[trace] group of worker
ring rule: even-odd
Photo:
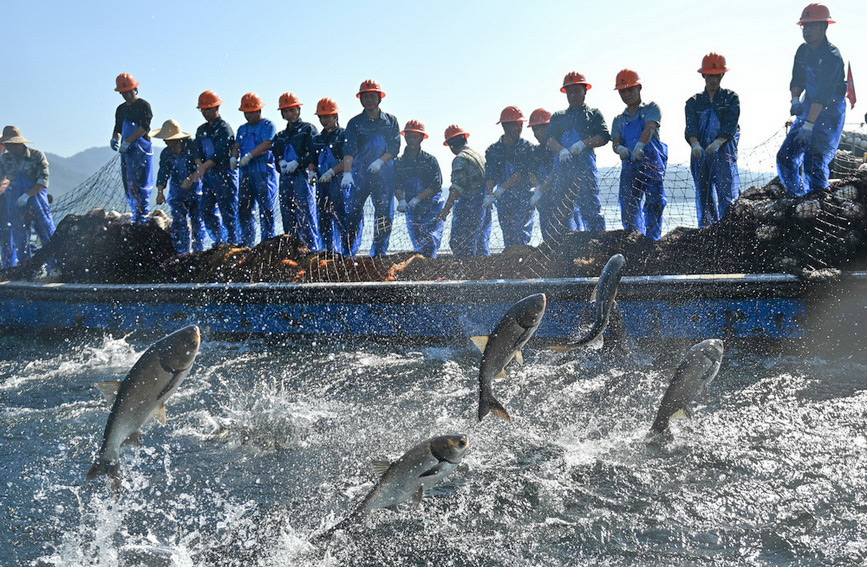
[[[537,210],[543,239],[555,247],[569,231],[607,229],[600,200],[595,150],[609,144],[622,161],[619,194],[622,227],[659,239],[667,196],[663,182],[668,158],[668,146],[660,140],[661,111],[654,102],[643,103],[641,79],[636,71],[627,68],[616,74],[615,87],[627,108],[613,120],[610,134],[601,113],[584,102],[592,86],[581,72],[568,72],[561,87],[569,107],[553,114],[539,107],[528,116],[537,146],[520,137],[526,118],[519,108],[509,105],[499,115],[503,136],[482,154],[468,146],[469,133],[456,124],[446,128],[443,143],[454,153],[447,199],[442,192],[442,173],[436,158],[420,148],[429,133],[419,120],[407,120],[402,131],[396,118],[379,108],[386,95],[378,81],[364,80],[356,94],[363,110],[340,128],[336,101],[325,97],[315,105],[322,131],[301,119],[301,101],[293,93],[283,93],[277,105],[288,126],[280,132],[261,114],[265,104],[255,92],[243,95],[239,109],[246,119],[236,134],[220,114],[221,98],[211,90],[201,93],[197,102],[205,121],[192,137],[174,119],[151,131],[152,110],[138,95],[139,82],[126,72],[116,77],[116,89],[125,100],[117,109],[111,146],[120,152],[124,186],[134,222],[146,222],[154,179],[152,137],[165,140],[156,178],[157,204],[167,201],[173,214],[172,237],[178,253],[203,250],[206,234],[215,242],[251,246],[274,235],[278,199],[284,232],[303,240],[311,250],[356,255],[362,242],[365,203],[370,199],[375,213],[370,256],[387,254],[395,210],[406,214],[406,224],[415,251],[436,258],[448,215],[453,215],[449,248],[458,257],[490,254],[493,209],[497,214],[504,246],[529,244]],[[829,164],[839,144],[845,113],[846,85],[840,53],[826,38],[827,25],[834,23],[826,6],[812,3],[803,10],[799,23],[805,42],[797,51],[790,87],[794,122],[776,158],[780,177],[790,195],[795,196],[828,186]],[[698,224],[702,228],[720,220],[739,193],[737,158],[740,106],[737,94],[720,86],[728,64],[723,56],[712,52],[703,58],[700,70],[706,87],[686,102],[686,140],[691,148],[691,170],[695,183]],[[54,228],[44,196],[48,168],[40,151],[25,149],[45,164],[44,172],[33,166],[13,182],[0,213],[12,219],[24,205],[37,212],[36,230],[47,239]],[[9,152],[0,158],[0,180],[7,184],[19,151],[3,131]],[[3,266],[15,263],[15,235],[3,238]],[[400,155],[401,134],[406,146]]]

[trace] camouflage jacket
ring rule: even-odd
[[[49,178],[49,165],[46,156],[42,151],[27,147],[23,156],[19,157],[14,156],[8,151],[0,155],[0,180],[7,177],[13,184],[21,173],[34,184],[38,183],[47,187]]]
[[[485,160],[483,156],[474,150],[468,147],[464,147],[458,155],[454,158],[452,163],[451,182],[452,186],[457,188],[461,195],[472,194],[485,191]]]

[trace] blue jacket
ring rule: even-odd
[[[197,156],[196,145],[191,139],[186,139],[182,141],[183,146],[180,154],[176,156],[170,147],[166,147],[161,151],[159,161],[159,167],[156,184],[157,186],[162,187],[169,185],[170,180],[172,185],[179,189],[181,184],[190,174],[196,170],[196,165],[195,160]],[[176,166],[175,159],[177,156],[183,158],[183,162],[186,169],[180,169]]]
[[[738,122],[740,111],[739,96],[731,90],[720,88],[712,102],[706,90],[687,99],[685,108],[686,118],[685,139],[692,137],[700,138],[700,119],[705,110],[713,108],[720,120],[720,129],[718,137],[732,139],[739,130]]]
[[[805,42],[798,49],[795,56],[790,88],[798,88],[806,90],[805,104],[819,103],[827,107],[838,101],[846,94],[847,88],[844,72],[844,64],[839,50],[825,39],[816,50],[811,49]],[[808,71],[812,70],[815,74],[813,82]]]
[[[661,129],[661,111],[656,103],[650,102],[640,106],[637,111],[636,115],[631,115],[627,109],[615,118],[612,125],[611,139],[622,138],[623,127],[625,123],[630,122],[637,117],[641,117],[644,122],[653,121],[659,123]],[[659,139],[659,128],[654,131],[652,139]]]
[[[604,143],[608,143],[611,137],[607,128],[604,118],[598,109],[588,107],[585,105],[578,109],[568,109],[556,112],[552,115],[547,134],[548,139],[554,138],[559,144],[564,133],[569,130],[575,130],[583,140],[600,134],[604,139]]]
[[[408,192],[408,185],[412,179],[421,179],[422,190],[433,189],[442,192],[442,176],[440,167],[436,158],[422,149],[416,157],[409,157],[405,153],[395,160],[395,170],[396,188]]]
[[[364,112],[352,118],[349,122],[344,132],[345,141],[343,148],[344,154],[355,156],[366,148],[368,141],[377,133],[382,133],[386,143],[386,152],[396,157],[400,150],[400,129],[397,119],[392,115],[381,111],[378,119],[371,118]]]
[[[213,160],[220,168],[228,168],[232,148],[235,142],[234,132],[231,126],[222,118],[218,118],[213,124],[207,122],[198,127],[196,135],[197,158],[203,161]],[[210,154],[210,147],[206,149],[206,145],[213,147],[213,154]]]
[[[525,176],[524,184],[528,183],[526,176],[532,172],[534,164],[534,152],[532,144],[521,137],[512,147],[504,143],[502,136],[499,141],[489,146],[485,153],[486,171],[486,181],[493,181],[498,184],[506,181],[517,170]],[[506,168],[507,164],[512,164],[515,169],[511,173],[507,173]]]
[[[301,168],[306,168],[309,163],[316,163],[316,155],[313,150],[312,143],[313,138],[318,135],[318,130],[310,123],[299,120],[295,122],[287,125],[286,129],[277,133],[273,140],[272,151],[277,161],[285,159],[285,152],[290,145],[293,148],[297,158],[296,158]]]

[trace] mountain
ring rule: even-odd
[[[50,153],[45,153],[49,162],[50,180],[49,193],[56,197],[61,195],[78,186],[101,168],[117,154],[108,147],[96,147],[85,150],[67,158]]]

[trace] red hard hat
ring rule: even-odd
[[[335,115],[339,113],[339,109],[337,103],[332,99],[327,97],[319,100],[317,104],[315,115],[319,116],[328,115]]]
[[[560,91],[564,93],[566,92],[566,86],[571,85],[579,84],[583,84],[586,90],[592,89],[592,85],[588,83],[584,75],[580,73],[576,72],[569,72],[564,78],[562,87],[561,87]]]
[[[220,106],[223,102],[217,94],[214,91],[208,90],[201,93],[198,98],[198,102],[197,109],[207,109],[214,108]]]
[[[403,131],[400,133],[405,136],[407,132],[415,132],[423,135],[423,139],[427,139],[429,137],[425,130],[424,124],[414,119],[410,119],[406,124]]]
[[[360,99],[362,92],[377,92],[380,94],[380,98],[385,98],[386,94],[382,90],[380,83],[371,79],[369,79],[362,82],[359,88],[359,91],[356,96]]]
[[[448,141],[455,137],[462,136],[466,138],[469,138],[469,133],[465,132],[459,125],[453,124],[446,128],[444,136],[445,140],[443,144],[445,146],[449,146]]]
[[[538,108],[531,113],[529,120],[528,126],[533,127],[538,125],[549,124],[551,119],[552,113],[548,111],[543,108]]]
[[[243,112],[252,112],[260,110],[266,105],[257,94],[251,92],[242,96],[241,103],[239,110]]]
[[[138,87],[140,83],[129,73],[122,73],[116,77],[116,86],[115,91],[120,92],[125,92],[130,91]]]
[[[300,106],[304,105],[299,100],[297,96],[293,93],[283,93],[279,99],[278,109],[281,110],[291,107],[296,106]]]
[[[512,122],[524,122],[526,121],[522,112],[518,107],[514,106],[508,106],[502,110],[500,115],[500,119],[497,124]]]
[[[724,56],[716,53],[711,52],[702,58],[702,65],[698,72],[702,74],[711,75],[723,74],[729,71],[726,65],[726,60]]]
[[[798,25],[802,25],[811,22],[826,22],[830,25],[836,22],[831,19],[830,12],[826,5],[818,3],[811,3],[803,9]]]
[[[629,69],[624,69],[617,73],[615,84],[615,90],[622,90],[641,85],[641,80],[636,71]]]

